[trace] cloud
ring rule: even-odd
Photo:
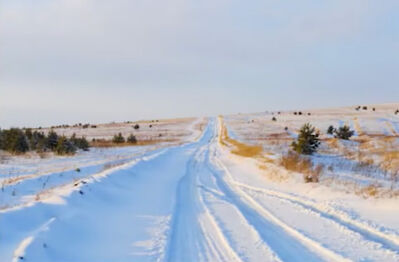
[[[389,78],[392,84],[399,82],[390,69],[397,65],[396,58],[392,51],[398,44],[393,32],[398,23],[391,11],[398,7],[396,1],[318,1],[314,0],[296,1],[265,1],[257,0],[249,2],[220,0],[189,1],[177,0],[166,1],[152,0],[1,0],[0,6],[0,90],[7,95],[0,97],[0,102],[10,113],[17,108],[22,111],[31,108],[54,108],[61,105],[65,112],[86,111],[88,117],[97,118],[97,112],[103,108],[98,103],[108,101],[110,115],[123,114],[127,116],[129,110],[134,111],[136,117],[152,115],[158,110],[166,115],[183,113],[190,114],[201,114],[198,104],[208,103],[207,112],[216,114],[226,112],[263,109],[266,104],[274,107],[296,101],[281,96],[281,92],[295,97],[321,86],[327,90],[335,90],[337,85],[345,85],[349,74],[356,78],[349,80],[353,88],[369,87],[367,83],[380,81],[390,90],[389,83],[384,80]],[[225,97],[225,106],[210,98],[213,94]],[[154,100],[152,109],[148,109],[142,99]],[[69,108],[69,99],[78,101],[75,106]],[[313,98],[303,97],[303,104]],[[243,109],[238,108],[240,104],[245,105]],[[19,94],[26,94],[22,100]],[[199,101],[191,104],[185,101]],[[41,97],[44,92],[49,97]]]

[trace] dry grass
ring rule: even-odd
[[[229,137],[228,134],[227,128],[223,125],[222,126],[221,134],[219,138],[219,142],[223,145],[227,146],[231,146],[234,148],[230,151],[234,154],[245,157],[261,157],[263,149],[262,146],[258,145],[248,145],[241,142],[235,140]]]
[[[356,131],[359,136],[363,136],[365,134],[361,127],[357,118],[356,116],[353,120],[354,126],[355,131]]]
[[[309,158],[300,155],[294,152],[291,152],[291,151],[281,157],[280,161],[280,165],[287,169],[287,170],[303,174],[304,180],[306,183],[313,182],[319,182],[319,179],[322,172],[324,168],[324,166],[320,164],[315,167]]]
[[[383,155],[383,159],[381,165],[381,167],[385,169],[394,173],[398,173],[399,169],[399,151],[392,151],[390,152],[385,152]]]
[[[136,143],[115,143],[110,140],[100,139],[90,142],[90,146],[93,147],[107,148],[110,147],[117,147],[136,146],[140,146],[153,145],[166,142],[177,142],[177,139],[159,139],[145,140],[141,140]]]
[[[32,177],[32,175],[23,175],[21,176],[9,178],[4,179],[2,182],[2,187],[12,185],[24,180]]]
[[[382,186],[377,183],[374,183],[360,189],[357,193],[365,197],[375,197],[379,195],[380,194],[379,192],[381,187]]]

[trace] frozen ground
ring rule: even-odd
[[[76,262],[127,261],[399,261],[399,206],[396,199],[382,198],[367,199],[353,194],[346,194],[322,184],[305,184],[292,179],[285,182],[273,182],[265,177],[265,171],[258,168],[256,159],[246,158],[231,154],[229,149],[219,143],[220,125],[218,120],[212,119],[198,140],[170,147],[126,152],[124,161],[100,170],[86,168],[59,176],[59,171],[46,175],[54,180],[52,187],[43,198],[22,197],[23,204],[3,209],[0,214],[0,261]],[[10,192],[3,191],[4,202],[11,201]],[[58,182],[64,176],[76,177],[69,181]],[[24,186],[27,191],[32,186]]]

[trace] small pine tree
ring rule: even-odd
[[[28,140],[24,133],[22,132],[20,132],[17,137],[16,143],[13,151],[19,153],[24,153],[28,151],[29,151],[29,145]]]
[[[46,147],[52,151],[54,151],[56,149],[58,142],[58,137],[57,133],[52,130],[51,129],[47,136],[46,143]]]
[[[12,129],[2,131],[2,141],[1,145],[4,150],[15,153],[23,153],[28,151],[29,149],[29,144],[24,132],[20,129],[16,128],[10,128]]]
[[[70,140],[75,146],[76,147],[85,151],[88,151],[90,146],[89,143],[85,137],[77,138],[75,133],[71,136]]]
[[[116,135],[115,134],[112,140],[113,143],[123,143],[125,142],[125,138],[123,137],[121,133],[120,133]]]
[[[127,142],[130,143],[134,144],[137,143],[137,138],[132,134],[131,133],[127,139]]]
[[[302,127],[298,136],[297,140],[292,143],[291,145],[292,149],[298,153],[303,154],[309,155],[312,154],[317,151],[317,149],[320,144],[319,135],[316,131],[315,128],[308,123],[307,123],[302,126]]]
[[[327,130],[327,134],[333,135],[335,131],[335,128],[331,125],[330,125]]]
[[[32,130],[30,128],[26,128],[28,129],[25,129],[25,135],[29,141],[30,140],[31,140],[33,135]]]
[[[34,131],[30,140],[30,146],[32,150],[36,150],[38,152],[42,152],[46,150],[46,137],[43,132]]]
[[[62,136],[58,138],[57,145],[55,149],[55,152],[60,155],[70,154],[74,154],[76,152],[76,148],[74,144],[68,139],[64,136]]]
[[[335,130],[335,137],[340,139],[349,140],[350,137],[354,135],[354,131],[352,130],[350,130],[349,126],[345,125],[343,126],[338,128],[338,130]]]

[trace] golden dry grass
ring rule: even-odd
[[[353,120],[354,124],[354,128],[359,136],[363,136],[365,134],[362,129],[356,116]]]
[[[321,174],[324,168],[324,166],[320,164],[315,167],[313,165],[309,158],[300,155],[294,152],[287,152],[289,153],[283,155],[280,160],[280,165],[287,169],[287,170],[303,174],[304,180],[306,182],[318,182]]]
[[[248,145],[233,139],[228,136],[228,132],[226,127],[222,124],[221,129],[221,134],[219,137],[219,142],[223,145],[227,146],[228,147],[233,147],[231,150],[232,153],[240,156],[247,157],[261,157],[263,149],[262,146],[258,145]]]

